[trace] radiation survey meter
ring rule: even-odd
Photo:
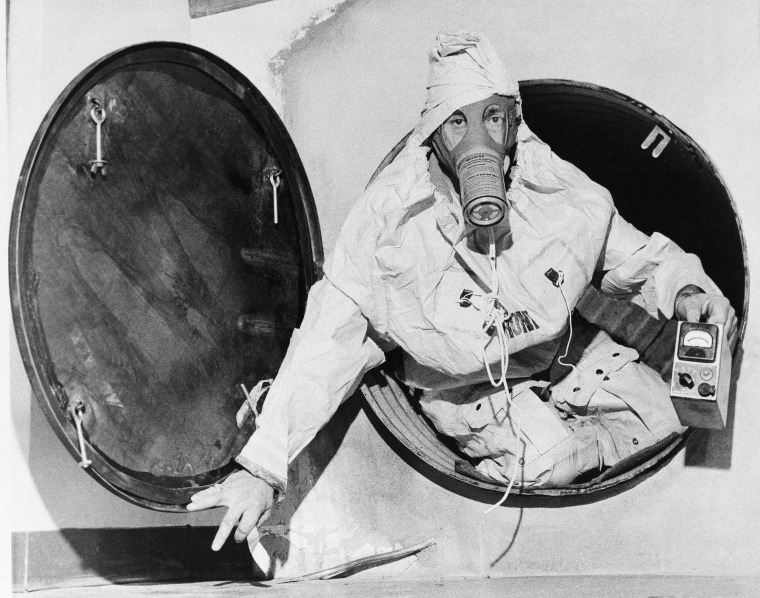
[[[731,371],[731,355],[722,324],[701,323],[680,321],[678,327],[671,382],[671,398],[681,423],[686,426],[715,429],[724,429],[726,422]]]

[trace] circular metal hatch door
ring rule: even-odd
[[[252,432],[251,420],[238,429],[235,416],[245,397],[241,387],[275,375],[322,261],[322,248],[314,201],[300,160],[285,128],[271,106],[243,75],[215,56],[191,46],[153,42],[120,50],[91,65],[61,94],[39,128],[24,165],[13,209],[10,248],[10,280],[14,322],[25,366],[38,399],[51,425],[77,460],[91,459],[88,471],[111,490],[136,503],[159,510],[180,510],[194,492],[223,478]]]

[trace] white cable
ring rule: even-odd
[[[498,300],[499,282],[497,272],[496,261],[495,238],[493,229],[490,229],[489,260],[491,271],[491,291],[485,297],[485,311],[483,328],[486,333],[493,328],[496,330],[500,351],[501,376],[498,382],[493,377],[485,351],[490,339],[486,341],[482,347],[482,358],[491,384],[495,387],[499,387],[505,383],[508,364],[508,355],[504,326],[506,319],[505,309]]]
[[[564,280],[563,274],[560,270],[560,277],[557,285],[559,289],[565,305],[568,314],[569,334],[564,354],[558,358],[558,363],[566,367],[570,367],[573,371],[577,373],[576,366],[572,364],[561,361],[568,356],[573,334],[572,313],[562,287]]]
[[[491,291],[485,298],[486,302],[484,322],[484,330],[487,334],[492,327],[496,329],[500,352],[501,375],[498,381],[494,379],[486,353],[486,347],[491,339],[486,340],[482,347],[482,357],[491,385],[496,388],[502,386],[509,406],[507,417],[512,425],[512,410],[516,411],[518,419],[516,434],[515,466],[510,481],[504,494],[498,502],[487,509],[484,515],[503,504],[509,495],[516,480],[520,460],[518,456],[521,443],[520,439],[522,415],[518,407],[514,404],[508,387],[507,374],[509,359],[505,328],[506,316],[505,309],[498,299],[499,282],[497,272],[494,230],[490,229],[489,259],[491,268]]]
[[[517,406],[513,404],[511,396],[508,390],[505,378],[505,374],[506,370],[503,366],[501,383],[503,382],[510,406],[515,408],[518,414],[517,436],[517,449],[515,452],[515,465],[510,481],[504,494],[498,502],[487,509],[484,513],[487,514],[504,503],[509,495],[515,482],[520,461],[518,456],[520,445],[521,424],[522,416]],[[563,290],[564,276],[564,272],[558,271],[558,280],[554,283],[559,289],[568,314],[569,335],[564,354],[558,358],[558,363],[566,367],[570,367],[573,371],[577,373],[575,365],[561,361],[568,356],[573,334],[572,316],[572,312]],[[484,358],[491,383],[495,385],[485,358],[485,348],[484,350]],[[492,281],[495,275],[495,259],[492,263]],[[506,341],[504,341],[503,348],[503,356],[506,351]],[[494,247],[492,241],[491,250],[491,254],[494,254]],[[500,333],[499,339],[501,343],[503,337]],[[501,326],[498,330],[503,333]]]

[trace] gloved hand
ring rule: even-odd
[[[733,350],[738,339],[738,322],[735,311],[726,297],[719,295],[706,293],[697,287],[685,287],[677,296],[675,302],[675,314],[678,319],[693,322],[699,322],[703,320],[709,323],[718,324],[723,324],[728,340],[730,348]]]
[[[241,470],[232,474],[221,484],[217,484],[193,495],[187,507],[187,511],[197,511],[220,506],[227,506],[228,510],[221,523],[212,544],[212,550],[219,551],[233,529],[237,526],[234,536],[235,541],[240,543],[247,539],[252,552],[259,540],[258,527],[269,518],[274,504],[274,489],[267,483],[251,474],[246,470]]]

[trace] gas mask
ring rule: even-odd
[[[466,225],[468,229],[495,232],[499,238],[509,231],[507,202],[504,174],[509,162],[508,154],[515,143],[520,111],[514,98],[494,95],[486,99],[463,106],[453,113],[436,131],[431,138],[433,148],[442,167],[458,185]]]

